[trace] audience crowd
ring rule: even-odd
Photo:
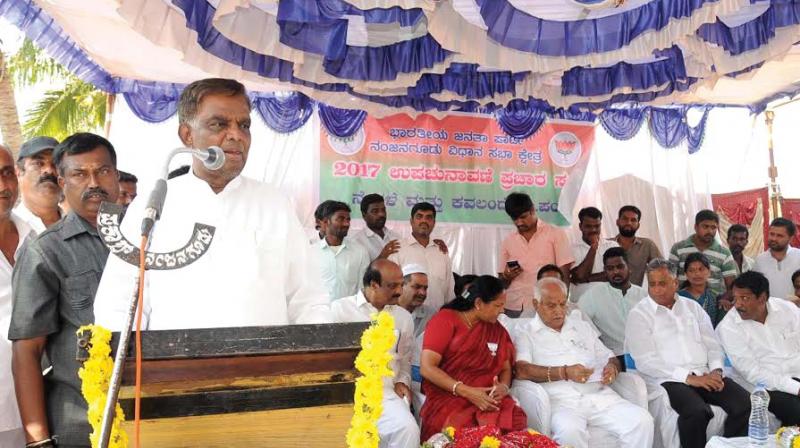
[[[571,244],[566,230],[540,220],[530,196],[516,191],[505,199],[505,210],[515,228],[500,245],[496,275],[456,274],[447,244],[434,237],[437,209],[425,201],[412,206],[409,238],[387,227],[387,207],[380,194],[366,194],[359,205],[366,228],[351,234],[351,207],[342,201],[325,200],[315,209],[316,234],[309,243],[287,199],[270,186],[241,176],[250,146],[250,103],[243,86],[233,80],[205,79],[188,85],[179,102],[179,136],[187,147],[221,146],[227,159],[221,171],[209,171],[199,162],[170,174],[170,191],[152,250],[176,248],[193,222],[213,224],[217,230],[208,254],[182,271],[147,273],[142,328],[158,329],[369,321],[377,311],[392,314],[398,341],[392,349],[394,377],[385,380],[380,422],[381,447],[412,448],[449,425],[456,428],[493,424],[507,432],[531,427],[552,436],[558,443],[578,448],[596,446],[598,437],[611,437],[622,447],[651,447],[666,423],[652,413],[654,399],[661,399],[675,415],[678,440],[684,448],[704,448],[715,407],[724,410],[723,437],[746,436],[752,388],[758,383],[768,389],[772,418],[784,425],[800,424],[800,250],[788,245],[798,230],[791,220],[776,217],[769,226],[768,249],[753,259],[742,254],[750,236],[747,226],[731,225],[721,244],[718,214],[706,209],[696,214],[692,236],[674,244],[665,258],[652,240],[637,234],[643,215],[634,204],[618,210],[615,237],[602,238],[602,211],[592,206],[578,212],[580,238]],[[121,226],[126,235],[135,235],[144,205],[136,196],[136,176],[117,170],[113,144],[100,136],[80,132],[62,141],[40,136],[23,143],[17,157],[0,145],[0,414],[0,447],[88,447],[90,432],[75,359],[75,329],[94,322],[118,331],[123,322],[136,268],[109,254],[98,233],[96,216],[103,200],[131,208]],[[212,276],[223,280],[217,288],[197,280]]]

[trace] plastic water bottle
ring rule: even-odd
[[[751,402],[751,413],[749,419],[749,429],[748,434],[750,447],[764,447],[768,445],[769,427],[768,407],[770,399],[765,387],[762,383],[758,383],[750,396]]]

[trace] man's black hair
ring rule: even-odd
[[[419,202],[412,207],[411,212],[411,218],[413,218],[418,211],[429,211],[433,213],[434,220],[436,217],[436,211],[435,207],[431,204],[427,202]]]
[[[530,211],[534,206],[530,196],[524,193],[514,192],[508,195],[505,200],[505,210],[506,212],[512,220],[518,219],[520,215]]]
[[[627,212],[632,212],[636,214],[637,216],[637,220],[641,221],[641,210],[637,207],[633,205],[625,205],[619,209],[618,216],[618,218],[621,218],[624,213]]]
[[[370,205],[376,203],[380,203],[385,202],[383,197],[379,194],[375,193],[371,193],[364,196],[361,201],[360,208],[362,215],[366,215]]]
[[[719,225],[719,218],[718,214],[711,210],[705,209],[698,212],[695,217],[695,225],[699,225],[702,221],[713,221]]]
[[[770,294],[769,289],[769,281],[762,273],[755,271],[747,271],[735,278],[732,286],[738,288],[745,288],[750,290],[757,297],[765,292],[768,298]]]
[[[584,218],[602,219],[602,212],[598,208],[590,206],[591,207],[586,207],[580,210],[578,216],[579,222],[583,222]]]
[[[790,238],[794,236],[797,230],[795,224],[790,220],[786,218],[782,217],[774,218],[769,227],[784,227],[787,231]]]
[[[82,133],[76,133],[68,137],[53,149],[53,161],[60,175],[64,174],[63,160],[66,155],[76,155],[90,152],[100,146],[104,147],[108,152],[113,165],[116,169],[117,156],[113,146],[108,140],[101,136],[91,133],[80,132]]]

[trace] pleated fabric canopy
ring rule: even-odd
[[[293,107],[281,109],[281,117],[307,118],[307,101],[316,101],[338,109],[358,109],[373,115],[472,112],[530,116],[543,113],[586,120],[607,109],[672,105],[743,105],[758,110],[776,96],[794,94],[799,88],[800,54],[794,44],[800,41],[800,0],[0,0],[0,13],[81,78],[108,92],[124,93],[136,113],[155,122],[175,112],[170,110],[185,83],[210,75],[241,79],[258,99],[260,92],[293,91],[304,96],[287,95]],[[274,111],[277,106],[264,100],[263,108]]]

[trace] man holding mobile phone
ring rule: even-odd
[[[537,219],[535,207],[530,197],[524,193],[510,193],[505,202],[505,209],[517,229],[501,243],[498,272],[507,287],[506,315],[515,319],[523,313],[523,305],[532,306],[537,274],[541,267],[548,264],[555,264],[562,272],[564,278],[569,278],[569,271],[574,261],[566,231]]]

